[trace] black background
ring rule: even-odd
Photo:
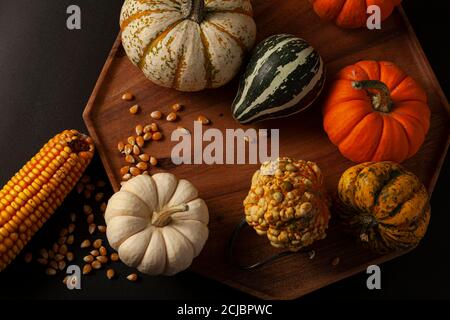
[[[118,32],[118,18],[122,1],[116,0],[0,0],[0,185],[4,184],[54,134],[67,128],[85,129],[81,116],[83,110]],[[416,250],[398,259],[382,265],[382,291],[367,291],[365,274],[358,275],[317,291],[301,299],[307,301],[322,298],[353,299],[398,299],[417,298],[450,299],[450,263],[448,233],[450,222],[450,203],[448,199],[450,184],[450,164],[448,155],[432,198],[433,217],[427,236]],[[132,284],[122,278],[110,281],[102,274],[83,278],[83,289],[69,291],[62,283],[63,274],[53,278],[44,275],[42,269],[35,265],[25,265],[19,257],[6,271],[0,274],[0,298],[77,299],[113,298],[122,299],[237,299],[250,297],[235,290],[189,272],[184,272],[174,277],[144,277],[140,283]],[[450,13],[448,1],[435,0],[431,1],[405,0],[404,7],[446,95],[450,98],[450,48],[448,40]],[[60,226],[67,222],[67,213],[79,208],[77,196],[71,195],[55,215],[30,243],[27,250],[34,250],[52,243]],[[66,8],[71,4],[80,5],[82,13],[82,30],[69,31],[66,27]],[[97,175],[105,175],[97,157],[88,171]],[[124,267],[116,268],[122,276],[130,272]],[[80,264],[81,252],[77,256]]]

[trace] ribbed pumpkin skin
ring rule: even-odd
[[[198,91],[208,88],[216,88],[225,84],[235,76],[239,69],[246,51],[252,48],[256,35],[256,26],[252,17],[252,8],[250,0],[205,0],[201,20],[197,22],[187,16],[188,4],[204,0],[126,0],[122,8],[120,20],[122,35],[122,44],[131,62],[140,68],[148,79],[157,84],[166,87],[171,87],[181,91]]]
[[[360,61],[341,70],[329,90],[323,109],[323,120],[324,128],[331,142],[336,145],[345,157],[355,162],[378,161],[394,161],[400,163],[414,155],[423,143],[430,126],[430,110],[427,104],[427,97],[425,91],[409,76],[393,63],[382,61]],[[392,109],[388,112],[380,112],[374,109],[373,102],[365,90],[358,90],[351,86],[353,82],[363,80],[379,80],[388,87],[392,101]]]
[[[401,3],[401,0],[310,0],[313,6],[314,11],[318,14],[318,16],[325,20],[331,21],[337,25],[344,28],[354,28],[365,27],[368,19],[367,8],[372,5],[376,5],[380,8],[381,16],[381,20],[383,21],[389,17],[392,13],[393,9]]]
[[[324,64],[318,52],[304,40],[295,36],[287,34],[280,34],[269,37],[257,45],[244,73],[241,79],[237,95],[232,105],[233,117],[242,124],[246,124],[263,120],[286,117],[299,112],[309,107],[321,93],[325,80],[325,73]]]
[[[55,211],[77,182],[93,157],[94,151],[93,139],[74,130],[66,130],[51,139],[39,152],[16,173],[0,191],[0,272],[16,257],[31,238]]]
[[[405,250],[415,247],[425,235],[429,223],[431,212],[428,195],[424,186],[415,175],[394,162],[370,162],[354,166],[345,171],[340,179],[338,187],[338,202],[339,212],[344,224],[357,234],[361,243],[378,253],[384,253],[401,250]]]

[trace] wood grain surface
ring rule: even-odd
[[[120,184],[119,168],[125,164],[117,149],[117,143],[133,134],[135,125],[151,123],[150,112],[158,109],[167,115],[173,103],[182,103],[185,107],[176,123],[171,123],[161,120],[157,122],[166,137],[162,141],[149,143],[144,150],[160,159],[162,165],[151,172],[169,171],[181,178],[189,179],[199,190],[201,197],[205,199],[210,211],[210,237],[201,255],[194,260],[191,270],[264,299],[293,299],[364,270],[370,265],[382,263],[400,254],[377,256],[363,249],[348,235],[341,230],[336,220],[332,218],[327,238],[314,244],[311,248],[317,253],[312,261],[304,254],[291,255],[256,270],[242,271],[231,266],[226,258],[227,245],[232,231],[243,215],[242,202],[248,191],[251,177],[258,165],[173,165],[170,160],[171,149],[177,143],[170,140],[170,134],[179,125],[192,130],[194,121],[200,113],[212,120],[212,126],[223,131],[228,128],[249,128],[238,125],[231,117],[230,106],[237,89],[237,80],[221,88],[197,93],[184,93],[156,86],[146,79],[140,71],[128,61],[118,36],[83,114],[90,133],[94,139],[113,188],[118,191]],[[449,144],[450,123],[449,118],[450,108],[401,7],[382,25],[382,29],[377,31],[340,29],[329,23],[321,21],[313,12],[307,0],[289,0],[281,1],[253,0],[253,4],[259,40],[278,33],[290,33],[304,38],[320,52],[326,63],[329,84],[334,74],[345,65],[364,59],[388,60],[397,64],[417,80],[427,90],[431,112],[431,127],[426,140],[419,152],[403,164],[417,175],[432,192]],[[280,155],[318,162],[326,178],[326,188],[333,194],[342,171],[355,164],[343,157],[328,139],[322,128],[321,99],[305,112],[286,119],[263,122],[249,127],[280,129]],[[265,237],[260,237],[248,228],[242,232],[236,254],[242,263],[254,262],[280,251],[270,247]],[[121,101],[121,94],[126,91],[134,92],[136,99],[132,102]],[[133,117],[128,110],[132,103],[138,103],[141,107],[141,112]],[[340,257],[340,263],[334,267],[330,263],[336,257]]]

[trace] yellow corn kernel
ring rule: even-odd
[[[0,235],[1,235],[6,238],[7,237],[9,236],[9,232],[4,228],[2,228],[4,227],[0,228]]]
[[[9,220],[8,223],[6,223],[3,227],[10,233],[12,233],[16,231],[16,228],[15,228],[13,223],[12,220]]]

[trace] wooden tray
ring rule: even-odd
[[[262,298],[287,299],[296,298],[327,285],[362,271],[370,264],[378,264],[393,258],[398,255],[376,256],[363,249],[350,237],[342,232],[333,219],[326,239],[313,245],[317,255],[312,261],[302,254],[286,257],[274,263],[252,271],[241,271],[232,267],[226,260],[227,243],[235,226],[243,216],[242,201],[248,191],[250,179],[258,165],[191,165],[173,166],[170,161],[170,151],[175,144],[170,141],[170,133],[180,124],[192,130],[194,119],[202,113],[212,120],[214,127],[221,129],[239,127],[230,114],[230,105],[237,89],[236,80],[223,88],[196,93],[183,93],[159,87],[146,80],[142,73],[130,63],[125,54],[119,36],[108,58],[84,113],[84,118],[90,133],[94,139],[106,170],[114,189],[118,191],[120,178],[118,172],[123,162],[116,149],[117,143],[132,134],[137,123],[150,123],[150,112],[157,109],[167,113],[172,103],[181,103],[186,106],[178,123],[158,122],[167,138],[161,143],[150,143],[145,150],[163,160],[162,167],[153,171],[166,170],[191,181],[199,190],[201,197],[206,200],[210,211],[210,237],[204,250],[191,267],[193,271]],[[253,4],[258,31],[258,41],[276,33],[291,33],[304,38],[317,48],[326,62],[329,79],[342,67],[361,59],[373,59],[393,61],[418,80],[427,91],[432,112],[430,132],[419,153],[403,164],[419,176],[431,192],[436,181],[449,144],[449,106],[402,9],[398,9],[382,26],[380,31],[340,29],[329,23],[323,22],[314,14],[307,0],[254,0]],[[307,111],[288,119],[260,123],[257,127],[280,128],[280,154],[317,162],[324,171],[327,189],[332,193],[342,172],[354,164],[341,156],[337,149],[330,143],[322,129],[320,101]],[[239,257],[242,262],[252,262],[277,252],[269,246],[265,237],[259,237],[247,227],[240,238]],[[128,111],[130,104],[121,100],[121,94],[125,91],[131,91],[137,96],[136,102],[143,108],[139,115],[131,116]],[[335,257],[341,257],[338,267],[331,267],[331,260]]]

